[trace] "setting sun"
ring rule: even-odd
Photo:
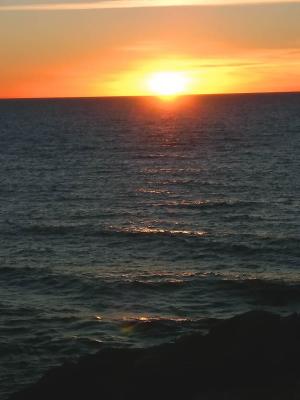
[[[186,93],[189,80],[185,74],[181,72],[158,72],[151,75],[148,81],[148,86],[151,92],[152,93],[159,96],[174,96]]]

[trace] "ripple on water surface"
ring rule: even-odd
[[[0,308],[0,362],[1,397],[34,380],[48,368],[74,356],[95,351],[104,346],[144,346],[172,340],[179,335],[196,330],[206,331],[219,320],[254,307],[286,313],[299,310],[300,277],[299,270],[299,173],[299,95],[235,96],[194,97],[166,106],[149,99],[94,99],[0,102],[0,137],[2,145],[1,191]]]

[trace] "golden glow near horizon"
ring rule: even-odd
[[[0,98],[26,97],[112,96],[153,95],[166,98],[183,94],[193,94],[249,92],[300,91],[300,2],[291,3],[238,5],[148,7],[83,10],[68,9],[0,11]],[[17,5],[18,0],[7,0],[5,4]],[[75,2],[64,0],[63,4],[69,7]],[[23,0],[22,4],[30,4],[29,0]],[[32,4],[39,4],[39,0],[32,0]]]

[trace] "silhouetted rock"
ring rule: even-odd
[[[145,349],[103,349],[96,354],[80,358],[77,363],[69,363],[51,370],[35,385],[12,396],[10,400],[125,400],[149,399],[215,400],[300,400],[300,317],[296,314],[285,317],[262,311],[254,311],[227,320],[214,327],[208,335],[196,334],[184,336],[173,343]]]

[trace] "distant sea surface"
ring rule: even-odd
[[[168,101],[151,98],[72,99],[42,100],[0,100],[0,241],[0,394],[2,398],[39,378],[47,369],[73,357],[95,351],[106,345],[121,346],[147,346],[171,340],[184,333],[209,327],[214,321],[256,308],[285,313],[299,311],[300,301],[300,94],[267,94],[263,95],[231,95],[186,97]]]

